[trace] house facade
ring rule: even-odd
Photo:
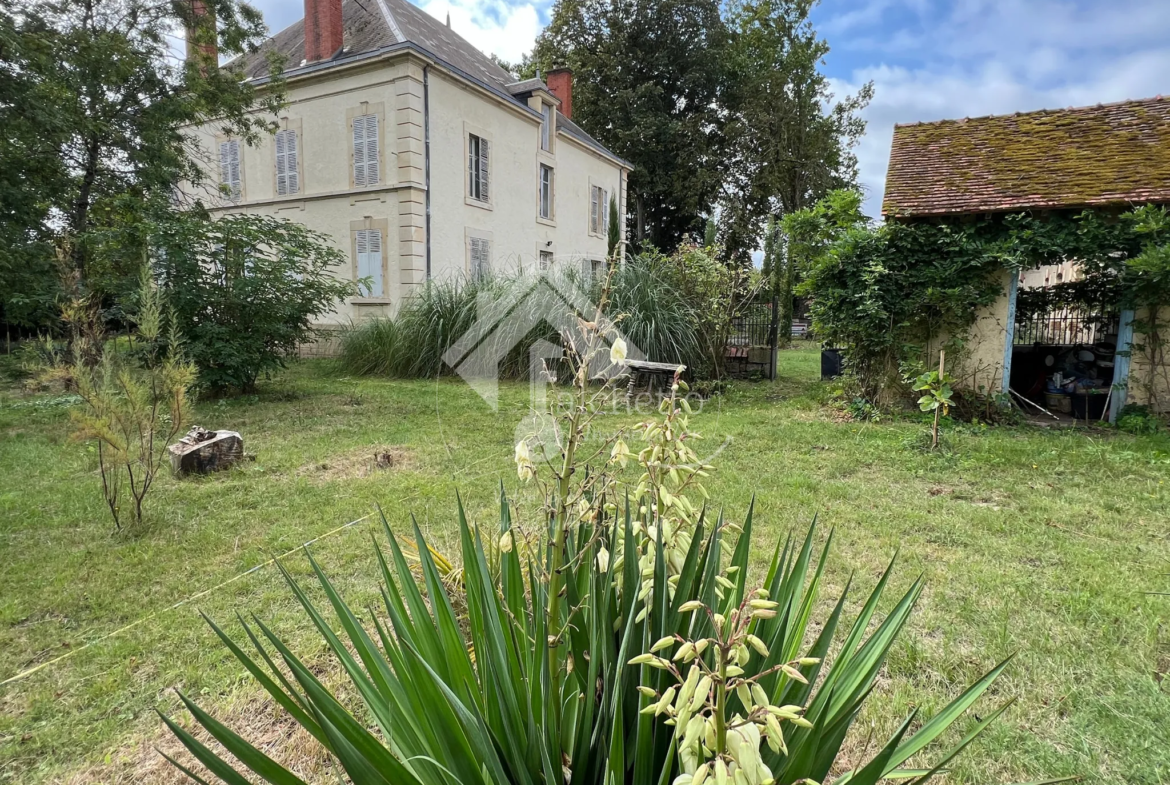
[[[571,122],[572,76],[566,69],[520,82],[448,27],[404,0],[305,0],[305,18],[274,36],[261,50],[238,65],[261,90],[269,81],[268,52],[283,55],[287,103],[276,119],[278,130],[253,147],[222,135],[212,125],[197,131],[208,171],[208,189],[195,195],[216,214],[261,213],[295,221],[328,235],[349,261],[336,275],[365,282],[360,295],[340,305],[328,321],[339,324],[391,313],[413,290],[431,280],[459,276],[470,277],[572,264],[589,273],[605,266],[610,198],[624,216],[628,165]]]
[[[895,126],[882,211],[888,221],[951,221],[1024,212],[1039,216],[1095,210],[1111,216],[1144,204],[1170,204],[1170,98],[1160,97],[1093,106]],[[966,386],[1044,402],[1057,372],[1075,391],[1090,388],[1108,402],[1108,417],[1114,418],[1126,402],[1157,403],[1170,399],[1170,369],[1153,367],[1144,353],[1135,351],[1134,323],[1147,317],[1118,305],[1093,313],[1063,306],[1022,318],[1016,308],[1022,292],[1069,284],[1082,276],[1077,258],[1024,271],[1000,270],[1002,294],[993,304],[980,309],[964,341],[964,352],[953,373]],[[1170,308],[1158,318],[1170,320]]]

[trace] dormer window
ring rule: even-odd
[[[545,102],[542,107],[541,140],[541,149],[545,151],[551,151],[552,127],[552,117],[553,107]]]

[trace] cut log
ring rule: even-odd
[[[239,433],[232,431],[209,431],[197,426],[175,444],[168,446],[172,468],[177,477],[193,473],[204,474],[228,468],[244,457],[243,440]]]

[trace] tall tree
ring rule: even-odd
[[[649,245],[672,250],[687,233],[701,233],[704,219],[718,194],[722,118],[720,108],[727,34],[718,0],[556,0],[549,25],[537,40],[533,55],[522,71],[568,66],[574,70],[573,118],[608,148],[634,165],[628,184],[629,237],[637,249]]]
[[[282,97],[278,88],[261,95],[231,67],[218,67],[216,54],[233,55],[256,49],[266,33],[260,12],[239,0],[44,0],[35,4],[0,0],[0,173],[2,237],[22,240],[0,250],[0,273],[20,263],[22,255],[45,258],[44,246],[60,236],[69,237],[69,270],[85,289],[99,293],[111,284],[104,277],[133,279],[142,257],[140,228],[145,213],[172,210],[175,188],[182,180],[198,184],[203,176],[192,135],[194,126],[211,121],[250,143],[269,129]],[[175,54],[175,29],[190,29],[191,60]],[[9,292],[5,292],[4,317],[8,318]],[[12,188],[13,178],[24,181],[24,188]]]
[[[728,256],[745,260],[757,246],[768,215],[778,218],[813,205],[830,191],[855,185],[858,163],[852,149],[865,130],[865,123],[858,115],[872,97],[872,83],[862,87],[855,96],[835,97],[821,67],[830,47],[818,36],[808,16],[817,0],[733,0],[727,12],[731,37],[725,62],[729,87],[726,97],[727,119],[725,130],[727,142],[721,203]]]

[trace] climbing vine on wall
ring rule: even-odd
[[[812,238],[833,235],[810,261],[799,293],[811,297],[813,328],[823,341],[844,351],[847,367],[856,377],[865,398],[883,404],[906,392],[904,382],[908,368],[924,366],[926,346],[941,335],[961,336],[974,321],[979,308],[995,301],[1003,292],[1003,269],[1018,270],[1075,259],[1084,267],[1085,282],[1052,295],[1090,304],[1109,301],[1130,305],[1140,297],[1167,304],[1170,293],[1170,263],[1164,259],[1164,235],[1170,227],[1165,211],[1060,211],[893,221],[876,227],[860,216],[842,218],[832,207],[850,202],[833,195],[789,225],[810,234],[810,238],[790,236],[789,241],[807,246]],[[1152,281],[1165,282],[1166,293],[1153,294]],[[1167,327],[1155,324],[1158,339]],[[1136,285],[1138,272],[1149,282]],[[1025,307],[1044,307],[1038,301]]]

